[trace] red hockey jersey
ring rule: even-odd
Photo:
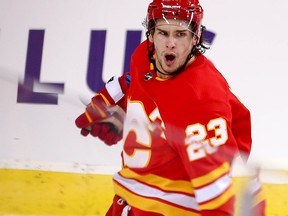
[[[127,110],[123,136],[124,144],[122,155],[123,159],[123,169],[113,176],[115,193],[127,201],[134,215],[140,216],[159,215],[171,216],[222,215],[233,215],[234,209],[234,192],[230,173],[232,160],[240,151],[249,155],[251,147],[251,130],[249,110],[243,105],[231,91],[226,81],[223,77],[208,59],[202,55],[198,55],[194,61],[181,73],[169,79],[160,79],[156,75],[147,56],[146,42],[143,42],[136,50],[132,57],[130,74],[131,78],[130,86],[125,95]]]

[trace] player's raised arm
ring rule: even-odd
[[[84,137],[90,134],[95,137],[98,137],[108,145],[112,145],[117,143],[118,141],[122,139],[123,127],[123,123],[125,116],[125,93],[129,87],[130,81],[130,73],[125,73],[120,77],[113,77],[106,83],[105,87],[101,90],[92,98],[90,103],[86,106],[85,112],[78,116],[75,122],[77,127],[81,129],[81,133]]]

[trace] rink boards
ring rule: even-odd
[[[0,170],[0,216],[32,216],[36,215],[41,216],[77,216],[104,216],[106,211],[110,206],[113,195],[112,176],[107,174],[99,174],[89,173],[89,171],[82,169],[83,172],[74,173],[68,172],[32,170],[9,169],[5,168]],[[263,182],[264,191],[267,201],[267,215],[272,215],[283,216],[287,215],[288,209],[288,184],[277,182],[273,183],[271,182],[267,183]],[[234,177],[238,197],[240,193],[243,183],[243,177]],[[281,171],[281,177],[288,178],[288,172]]]

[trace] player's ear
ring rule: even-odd
[[[199,38],[197,36],[193,34],[192,42],[193,46],[197,45],[199,40]]]

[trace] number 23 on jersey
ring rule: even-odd
[[[226,120],[222,118],[216,118],[209,121],[207,125],[205,125],[198,123],[187,126],[186,131],[185,129],[186,137],[185,143],[187,146],[187,150],[188,156],[191,161],[197,160],[205,157],[210,154],[214,153],[221,145],[225,144],[228,139],[227,126]],[[214,136],[207,139],[209,131],[214,131]]]

